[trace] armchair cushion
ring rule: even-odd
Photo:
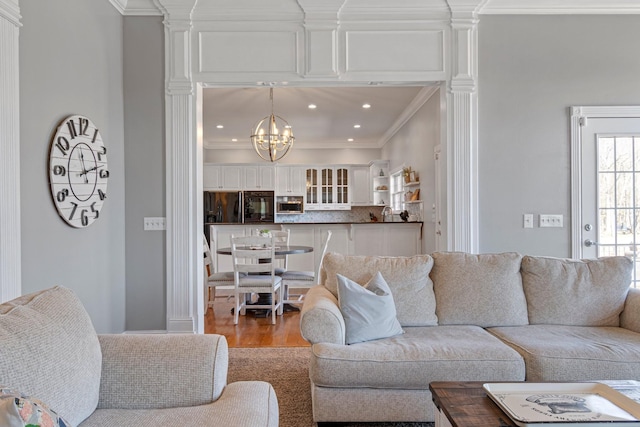
[[[63,287],[56,287],[20,297],[0,306],[0,378],[4,384],[45,402],[72,425],[77,425],[93,413],[97,406],[100,387],[102,356],[99,342],[91,321],[80,301],[71,290]]]
[[[102,349],[103,359],[102,375],[98,408],[137,409],[152,409],[202,405],[218,400],[226,384],[228,365],[227,339],[220,335],[163,334],[117,335],[98,335]]]
[[[629,258],[622,256],[585,260],[575,260],[545,257],[525,256],[522,261],[522,276],[524,291],[526,295],[530,324],[545,324],[587,326],[620,326],[620,314],[623,310],[630,283],[633,263]]]

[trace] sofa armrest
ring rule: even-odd
[[[337,299],[331,292],[321,285],[317,285],[309,289],[304,299],[304,303],[301,312],[300,326],[302,337],[312,344],[322,342],[340,344],[345,344],[345,324],[344,319],[338,305]]]
[[[220,335],[160,334],[148,335],[98,335],[102,352],[102,371],[98,409],[152,409],[191,406],[209,403],[218,399],[226,385],[228,366],[228,350],[226,338]]]
[[[627,295],[623,312],[621,313],[620,322],[621,327],[640,333],[640,289],[634,288],[631,287]]]

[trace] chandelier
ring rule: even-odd
[[[270,88],[271,114],[259,121],[256,125],[250,138],[253,146],[258,155],[265,160],[274,162],[285,157],[292,147],[294,140],[293,132],[286,120],[279,116],[273,114],[273,88]]]

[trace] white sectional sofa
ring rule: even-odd
[[[364,421],[434,421],[435,414],[428,386],[431,381],[550,381],[640,379],[640,289],[629,289],[633,262],[625,257],[578,260],[525,256],[515,253],[492,254],[438,253],[407,258],[348,256],[330,253],[324,259],[319,285],[311,289],[306,297],[301,316],[302,336],[312,344],[310,368],[314,421],[319,422]],[[394,299],[397,317],[405,333],[390,337],[345,345],[345,319],[339,307],[336,275],[341,274],[363,286],[379,271],[388,284]]]
[[[271,385],[265,382],[250,381],[227,384],[228,350],[225,337],[220,335],[97,335],[89,317],[78,298],[68,288],[56,287],[17,298],[0,305],[0,426],[24,425],[17,412],[13,394],[26,396],[19,405],[43,402],[46,415],[55,420],[41,425],[51,425],[91,427],[96,426],[212,426],[277,427],[279,414],[276,395]],[[58,424],[58,415],[64,420]]]

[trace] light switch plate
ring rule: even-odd
[[[541,214],[539,222],[540,222],[539,227],[556,227],[563,228],[563,215],[559,214]]]
[[[166,217],[144,217],[144,231],[157,231],[166,230]]]
[[[533,228],[533,214],[524,214],[523,217],[523,228]]]

